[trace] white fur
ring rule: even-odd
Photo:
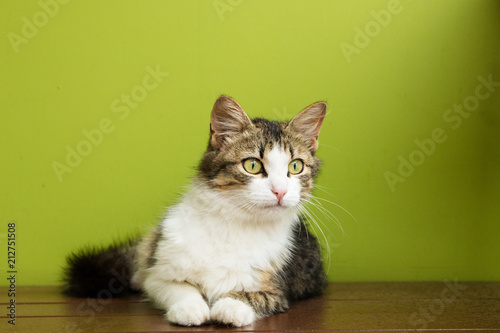
[[[286,190],[286,193],[282,200],[281,205],[285,207],[294,207],[300,202],[300,180],[295,176],[287,177],[288,171],[288,165],[291,161],[291,156],[276,145],[265,157],[264,161],[264,166],[268,176],[264,178],[256,178],[249,186],[249,197],[264,206],[276,206],[278,202],[277,197],[273,194],[272,189]]]
[[[234,326],[239,327],[247,325],[251,323],[255,320],[256,316],[252,308],[246,304],[238,300],[226,297],[219,300],[215,303],[211,310],[211,316],[212,320],[225,324],[229,324]]]
[[[166,316],[169,320],[182,325],[198,325],[210,319],[237,326],[249,324],[255,319],[255,315],[250,307],[240,301],[223,299],[218,299],[229,291],[256,291],[261,290],[262,271],[272,271],[274,267],[280,267],[289,257],[289,247],[293,226],[298,220],[296,206],[300,199],[300,185],[298,179],[287,176],[290,155],[275,147],[263,162],[269,177],[255,177],[246,190],[230,191],[215,191],[199,180],[195,182],[180,202],[172,208],[162,223],[163,239],[156,248],[156,264],[148,270],[135,272],[134,283],[141,286],[158,305],[168,311]],[[280,205],[272,189],[278,187],[287,191]],[[209,306],[213,306],[209,315]]]

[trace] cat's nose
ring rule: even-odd
[[[285,189],[273,188],[272,191],[276,196],[278,200],[278,204],[281,204],[281,202],[283,198],[287,192],[287,190]]]

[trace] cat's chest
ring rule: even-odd
[[[218,223],[207,217],[199,223],[187,222],[180,219],[165,220],[166,224],[171,223],[165,229],[166,240],[165,245],[161,251],[161,262],[172,279],[183,281],[187,281],[200,286],[209,297],[216,297],[233,290],[259,290],[263,273],[278,269],[286,258],[289,250],[288,238],[288,228],[247,228],[241,229],[241,226],[220,226],[216,228],[206,227]]]

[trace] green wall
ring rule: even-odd
[[[98,245],[142,231],[157,222],[165,207],[174,202],[185,189],[208,140],[209,114],[214,101],[221,92],[236,97],[250,115],[286,120],[312,102],[326,99],[330,110],[321,132],[319,155],[324,163],[316,195],[326,200],[323,206],[340,220],[343,230],[316,210],[332,255],[325,256],[331,281],[404,280],[500,280],[500,52],[500,2],[491,0],[391,1],[229,1],[66,1],[35,1],[3,2],[0,6],[1,27],[0,98],[1,167],[0,182],[0,266],[5,273],[7,224],[16,221],[17,284],[29,285],[58,284],[66,254],[86,244]],[[82,152],[85,156],[67,156],[72,149]],[[85,133],[94,136],[90,145]]]

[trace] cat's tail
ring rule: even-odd
[[[67,265],[64,272],[64,283],[63,292],[67,295],[77,297],[86,297],[107,299],[124,296],[136,292],[131,285],[131,281],[134,270],[134,262],[135,261],[137,240],[130,240],[120,243],[116,243],[110,246],[102,248],[86,248],[72,254],[67,257]]]

